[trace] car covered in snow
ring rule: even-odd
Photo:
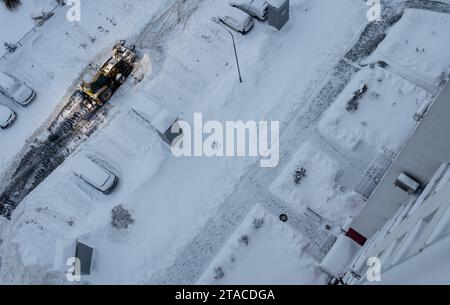
[[[254,24],[252,17],[240,9],[230,6],[224,12],[224,13],[219,16],[219,20],[234,30],[241,33],[246,33],[251,30]]]
[[[118,182],[118,177],[102,166],[88,158],[84,156],[76,159],[73,167],[73,171],[75,175],[91,186],[105,194],[108,194],[112,192],[116,186]]]
[[[0,128],[3,129],[7,127],[12,124],[13,121],[15,120],[16,116],[15,112],[9,108],[3,105],[0,105]]]
[[[174,144],[174,140],[175,141],[181,138],[183,132],[178,123],[178,117],[151,100],[145,98],[141,98],[134,103],[132,107],[132,111],[142,119],[151,125],[161,137],[163,141],[170,145]],[[172,132],[172,130],[177,130],[177,132]]]
[[[266,0],[234,0],[230,1],[230,3],[231,7],[232,6],[240,9],[246,13],[251,16],[259,19],[260,20],[266,20],[268,15],[268,4]]]
[[[6,73],[0,72],[0,91],[4,94],[9,97],[22,106],[28,105],[36,96],[36,92],[28,86]]]

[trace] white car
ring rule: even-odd
[[[266,0],[232,0],[234,1],[230,1],[230,5],[234,7],[238,8],[242,10],[251,16],[259,19],[260,20],[266,20],[268,15],[268,4]]]
[[[0,91],[4,94],[9,97],[22,106],[28,105],[36,96],[36,92],[32,89],[11,76],[0,71]]]
[[[237,32],[246,33],[251,30],[254,24],[252,17],[243,11],[235,7],[228,7],[224,14],[219,17],[219,20]]]
[[[91,186],[105,194],[109,194],[116,186],[118,182],[118,177],[103,167],[88,158],[83,156],[75,160],[75,164],[73,167],[73,171],[75,175]]]
[[[133,104],[132,111],[141,118],[150,124],[157,132],[163,140],[165,142],[170,145],[174,144],[174,141],[180,139],[183,133],[180,127],[176,125],[178,121],[178,117],[167,110],[163,108],[154,102],[143,97]],[[178,128],[178,132],[172,132],[172,127],[174,126]]]
[[[5,128],[9,126],[15,120],[16,116],[15,112],[6,106],[0,105],[0,128],[4,129]]]

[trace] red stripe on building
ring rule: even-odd
[[[361,234],[355,230],[351,228],[347,231],[346,236],[350,238],[360,245],[362,246],[366,243],[367,239],[366,237],[365,237]]]

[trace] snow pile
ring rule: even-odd
[[[291,160],[270,187],[271,193],[284,201],[295,211],[302,212],[308,207],[318,212],[324,217],[328,219],[339,220],[343,220],[356,213],[363,202],[355,193],[348,191],[338,183],[338,178],[343,174],[343,169],[337,160],[331,158],[313,143],[309,141],[302,145]],[[294,175],[295,171],[300,168],[306,169],[306,174],[299,184],[295,183]]]
[[[450,49],[450,43],[448,39],[450,36],[450,15],[446,14],[412,9],[407,9],[400,21],[389,31],[387,36],[370,58],[366,62],[373,62],[379,60],[396,63],[403,67],[408,69],[418,76],[426,77],[430,81],[437,85],[442,81],[443,74],[450,75],[450,53],[445,51]]]
[[[430,99],[431,95],[424,90],[401,78],[381,68],[370,69],[366,68],[360,72],[348,85],[324,115],[319,125],[320,132],[348,150],[357,151],[361,144],[372,147],[378,154],[385,151],[397,152],[401,149],[415,127],[417,123],[413,118],[415,113],[422,103]],[[352,111],[345,109],[354,96],[355,92],[361,89],[365,84],[368,90],[355,101],[357,109]]]
[[[229,239],[199,280],[197,284],[218,284],[222,285],[237,284],[263,285],[268,284],[325,284],[326,280],[324,276],[315,265],[314,260],[303,252],[308,246],[308,241],[291,227],[287,224],[280,221],[261,206],[256,205]]]

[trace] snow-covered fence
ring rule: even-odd
[[[383,152],[385,153],[380,154],[367,170],[363,178],[357,186],[356,188],[356,192],[363,196],[365,199],[369,199],[372,194],[380,181],[387,171],[391,165],[395,157],[395,153],[388,151]]]
[[[38,32],[39,28],[41,28],[46,21],[52,17],[54,13],[59,7],[64,6],[63,2],[59,1],[58,1],[55,7],[50,11],[48,13],[49,18],[44,22],[39,22],[25,34],[16,42],[16,43],[8,45],[10,50],[8,50],[0,57],[0,61],[4,60],[5,62],[9,57],[10,55],[16,51],[26,43],[34,34]]]

